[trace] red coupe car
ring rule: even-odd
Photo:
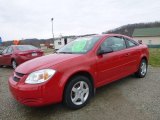
[[[104,34],[102,35],[98,35],[87,37],[82,37],[75,40],[69,43],[63,47],[54,54],[52,54],[35,59],[29,61],[24,63],[17,67],[13,74],[10,76],[9,81],[10,90],[13,95],[19,102],[28,106],[41,106],[54,103],[61,102],[63,101],[68,107],[74,109],[78,109],[86,105],[86,104],[95,93],[96,88],[107,84],[125,77],[129,75],[134,74],[140,78],[145,77],[147,70],[148,61],[149,55],[148,49],[146,45],[140,44],[135,41],[131,38],[126,36],[114,34]]]
[[[0,54],[0,66],[7,65],[12,66],[14,69],[19,65],[24,62],[32,59],[35,58],[42,56],[43,56],[43,52],[39,49],[38,48],[31,45],[12,45],[3,50]]]

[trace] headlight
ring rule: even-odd
[[[30,74],[29,75],[25,81],[25,83],[32,84],[42,83],[47,81],[48,80],[54,75],[56,71],[51,69],[44,69],[42,70],[36,71]]]

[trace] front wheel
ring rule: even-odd
[[[142,59],[140,64],[139,67],[138,71],[135,73],[137,77],[142,78],[146,76],[148,67],[147,61],[144,59]]]
[[[77,109],[81,108],[86,105],[90,98],[91,98],[92,92],[92,85],[90,81],[87,77],[83,76],[77,76],[72,79],[70,81],[67,85],[65,90],[64,97],[64,102],[66,105],[68,107],[72,109]]]
[[[16,61],[14,60],[12,60],[12,65],[13,69],[16,69],[17,65]]]

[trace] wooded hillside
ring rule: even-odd
[[[103,34],[110,33],[123,34],[123,35],[132,36],[133,32],[135,28],[149,28],[156,27],[160,27],[160,22],[152,22],[148,23],[138,23],[125,25],[118,28],[114,29],[104,32],[103,33]]]
[[[132,36],[133,32],[135,28],[149,28],[156,27],[160,27],[160,22],[152,22],[148,23],[142,23],[128,24],[115,29],[110,30],[105,32],[102,33],[104,34],[109,33],[124,34],[122,35]],[[39,39],[33,38],[35,39],[28,39],[22,40],[21,39],[20,44],[28,44],[33,45],[39,47],[40,47],[40,44],[53,43],[53,39],[52,38],[48,39]],[[5,46],[9,46],[9,45],[13,44],[13,41],[5,41],[7,42],[3,42],[4,47]],[[82,36],[80,37],[91,35],[96,35],[94,34],[87,34],[85,35],[80,35],[76,37],[79,37]],[[73,37],[73,36],[62,36],[65,37]],[[57,39],[59,38],[54,38]],[[75,37],[77,36],[74,36]]]

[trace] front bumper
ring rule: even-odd
[[[62,100],[62,91],[58,86],[58,82],[54,82],[53,84],[53,80],[48,80],[51,82],[48,82],[40,84],[33,84],[35,85],[29,84],[25,84],[24,82],[27,77],[27,75],[25,75],[21,78],[20,78],[19,82],[17,82],[13,80],[13,76],[10,77],[8,83],[9,81],[9,87],[12,94],[15,99],[21,103],[28,106],[43,106],[54,103],[61,102]],[[57,83],[57,87],[56,85]],[[59,92],[58,90],[59,88]]]

